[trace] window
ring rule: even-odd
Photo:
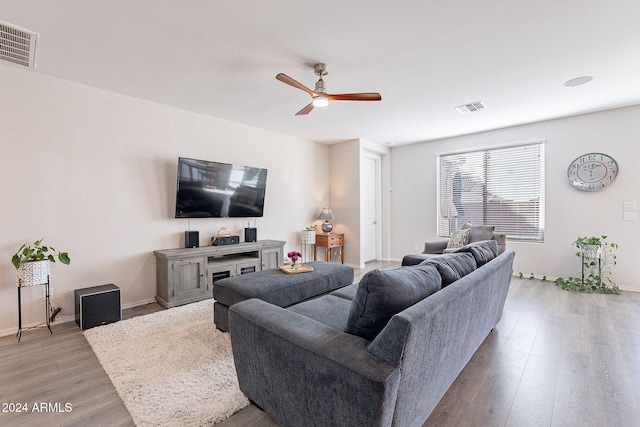
[[[475,224],[495,225],[495,232],[506,234],[508,238],[544,242],[544,142],[437,156],[438,176],[438,232],[440,236],[449,236],[452,232],[458,230],[466,221]]]

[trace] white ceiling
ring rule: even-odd
[[[640,2],[636,0],[421,0],[411,1],[363,0],[273,1],[261,0],[0,0],[0,20],[39,33],[35,72],[327,144],[357,137],[380,143],[403,144],[431,140],[640,103]],[[293,115],[311,100],[307,94],[274,79],[280,71],[312,88],[316,80],[312,64],[326,62],[330,72],[325,78],[328,93],[381,92],[382,102],[336,101],[303,117]],[[455,110],[455,106],[482,100],[488,109],[464,115]],[[586,75],[595,77],[588,85],[567,88],[564,81]]]

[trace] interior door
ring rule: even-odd
[[[366,153],[363,157],[361,176],[361,191],[362,195],[361,216],[361,244],[363,260],[365,262],[378,259],[379,255],[379,220],[380,204],[379,200],[380,188],[380,156],[370,153]]]

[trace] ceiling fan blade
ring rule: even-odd
[[[327,94],[328,100],[337,100],[358,101],[379,101],[382,99],[381,94],[377,93],[354,93],[352,94]]]
[[[310,103],[302,109],[296,113],[296,117],[298,115],[305,115],[312,111],[314,107],[313,103]]]
[[[315,94],[313,91],[294,79],[283,73],[280,73],[276,75],[276,79],[282,82],[304,91],[308,93],[309,95],[314,96]]]

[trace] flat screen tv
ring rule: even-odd
[[[175,218],[203,218],[250,217],[262,217],[263,213],[267,174],[267,169],[179,157],[178,164]]]

